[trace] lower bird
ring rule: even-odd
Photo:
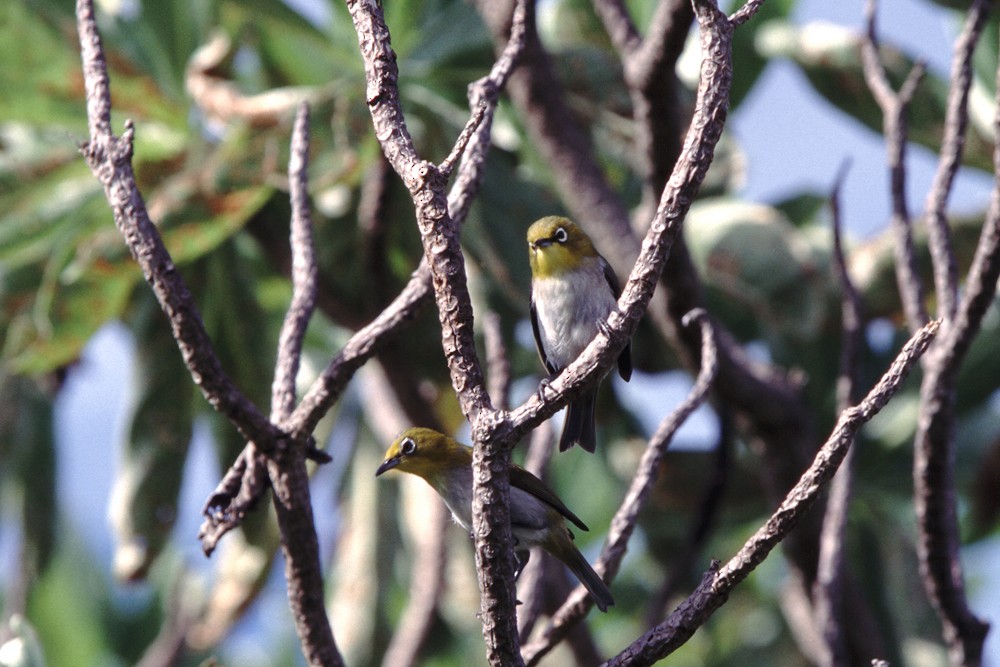
[[[609,589],[574,544],[572,535],[565,522],[566,518],[582,530],[589,530],[538,477],[517,465],[510,467],[510,519],[518,564],[515,579],[527,564],[531,547],[538,546],[565,564],[588,590],[596,605],[602,612],[615,603]],[[458,523],[467,531],[471,531],[473,488],[472,449],[432,429],[417,427],[403,432],[387,450],[384,460],[376,471],[376,477],[393,469],[422,477],[442,498]]]
[[[551,377],[555,376],[579,356],[606,323],[608,317],[616,308],[620,289],[616,276],[605,258],[598,253],[590,238],[574,223],[565,217],[547,216],[529,226],[527,237],[532,278],[530,315],[536,345],[543,364]],[[595,411],[597,390],[596,386],[569,403],[560,440],[560,451],[565,450],[578,443],[587,451],[594,453],[596,446]],[[617,360],[619,374],[627,382],[632,372],[630,344],[626,344]]]

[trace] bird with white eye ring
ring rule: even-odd
[[[573,543],[573,535],[566,525],[567,519],[582,530],[588,530],[586,526],[540,479],[519,466],[512,464],[509,471],[510,493],[510,521],[517,563],[516,579],[528,561],[530,547],[539,546],[565,564],[588,590],[597,607],[603,612],[615,602],[607,586]],[[383,461],[376,471],[376,477],[392,469],[422,477],[442,498],[457,522],[471,534],[473,489],[472,449],[442,434],[427,428],[411,428],[400,435],[387,450]]]
[[[616,308],[620,290],[617,278],[605,258],[598,253],[591,240],[575,223],[565,217],[549,216],[532,223],[527,232],[530,265],[532,274],[530,316],[537,351],[551,379],[576,359],[606,324],[609,316]],[[569,403],[560,440],[560,452],[577,444],[592,453],[596,447],[595,411],[597,391],[596,386]],[[617,359],[618,374],[627,382],[632,375],[631,344],[627,343]]]

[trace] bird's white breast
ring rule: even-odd
[[[533,279],[532,286],[537,319],[546,359],[558,369],[564,368],[578,356],[597,333],[597,320],[605,320],[616,305],[616,300],[597,260],[583,268],[555,277]]]

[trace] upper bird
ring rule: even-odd
[[[539,355],[550,376],[554,376],[571,363],[591,342],[616,306],[620,290],[618,281],[608,262],[598,253],[591,240],[575,223],[565,217],[547,216],[532,224],[527,232],[532,280],[530,313],[533,331]],[[578,443],[587,451],[594,452],[596,445],[595,410],[597,386],[569,403],[560,442],[560,451],[565,450]],[[617,360],[618,372],[628,382],[632,372],[630,342],[623,349]]]
[[[565,522],[566,518],[584,531],[588,529],[540,479],[521,467],[512,464],[509,472],[510,492],[509,504],[511,528],[518,565],[515,579],[527,564],[531,547],[539,546],[565,564],[587,589],[601,611],[614,604],[610,591],[573,543],[572,535]],[[376,471],[376,476],[393,469],[417,475],[426,480],[442,498],[459,524],[467,531],[471,531],[473,490],[472,449],[432,429],[418,427],[402,432],[387,450],[384,460]]]

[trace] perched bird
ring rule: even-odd
[[[620,290],[616,276],[607,261],[598,253],[589,237],[574,223],[565,217],[547,216],[533,223],[527,232],[532,279],[530,316],[536,345],[542,361],[550,376],[554,376],[576,359],[606,323],[610,313],[615,309]],[[595,410],[597,386],[569,404],[560,441],[560,450],[564,451],[578,443],[587,451],[594,452],[596,445]],[[628,382],[632,372],[630,343],[625,346],[617,360],[618,372]]]
[[[588,590],[598,608],[603,612],[614,603],[610,591],[573,543],[573,535],[567,527],[564,517],[583,530],[589,530],[541,480],[520,466],[512,465],[510,469],[510,520],[518,564],[515,579],[528,562],[530,547],[539,546],[565,564]],[[467,531],[471,531],[473,490],[472,449],[447,436],[427,428],[411,428],[400,435],[387,450],[384,460],[376,471],[376,476],[393,469],[421,476],[441,496],[457,522]]]

